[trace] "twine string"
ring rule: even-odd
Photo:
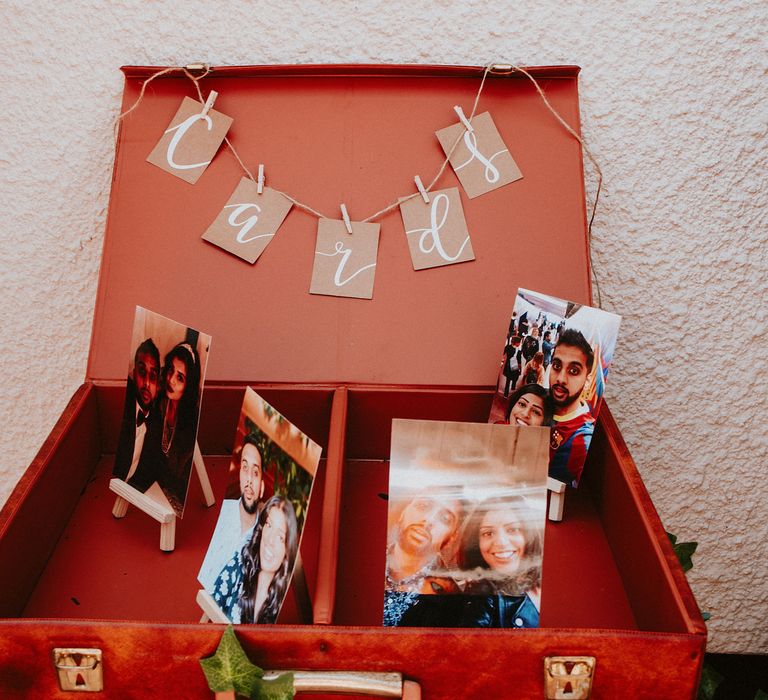
[[[545,105],[551,113],[567,132],[577,140],[595,169],[597,177],[597,187],[591,213],[589,218],[587,230],[588,244],[588,252],[590,267],[595,283],[598,307],[602,308],[599,282],[592,259],[592,227],[595,217],[603,181],[603,173],[596,159],[583,139],[561,116],[551,105],[541,87],[532,75],[523,68],[512,65],[513,70],[521,73],[531,81]]]
[[[597,187],[588,222],[587,232],[589,261],[597,295],[597,306],[602,307],[599,281],[594,266],[592,256],[592,229],[602,188],[603,174],[599,164],[584,140],[563,118],[551,104],[536,79],[524,68],[512,64],[512,70],[520,73],[532,83],[547,109],[570,135],[577,140],[595,170],[597,178]],[[201,75],[195,75],[186,67],[171,67],[156,72],[143,81],[139,96],[131,107],[118,116],[115,126],[115,135],[116,139],[120,122],[137,108],[144,97],[147,85],[155,79],[175,71],[180,71],[194,83],[200,104],[206,104],[199,82],[212,72],[209,64],[204,64]],[[444,173],[455,150],[463,138],[463,130],[456,138],[436,174],[425,188],[428,193],[433,189]],[[380,210],[361,220],[362,224],[374,221],[400,206],[402,202],[421,195],[418,191],[396,199]],[[482,77],[474,99],[472,109],[468,118],[470,122],[475,115],[488,74],[493,70],[494,63],[489,63],[484,67]],[[297,207],[319,218],[329,218],[309,205],[303,203],[284,191],[275,190]],[[223,140],[248,178],[256,183],[256,178],[243,161],[229,138],[225,136]]]

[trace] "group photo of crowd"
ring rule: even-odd
[[[161,504],[171,506],[178,517],[182,517],[189,483],[200,412],[200,403],[211,337],[153,312],[137,307],[134,320],[124,410],[112,474]]]
[[[388,531],[383,621],[385,626],[406,626],[538,628],[541,593],[541,571],[546,500],[547,434],[545,430],[519,430],[518,440],[509,440],[509,430],[498,425],[394,420],[388,510]]]
[[[574,487],[578,485],[591,440],[616,342],[621,317],[608,312],[521,289],[518,293],[510,322],[500,366],[496,392],[491,409],[490,422],[526,426],[551,426],[549,475]]]

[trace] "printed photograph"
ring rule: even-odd
[[[386,563],[383,625],[390,626],[484,627],[527,628],[538,627],[541,601],[541,578],[546,510],[546,488],[549,434],[547,429],[471,423],[395,419],[393,423],[389,483]]]
[[[201,397],[211,340],[211,336],[143,308],[137,306],[133,328],[124,409],[113,471],[113,475],[155,500],[172,508],[178,517],[182,517],[189,483],[199,420]]]
[[[604,393],[607,378],[613,359],[621,317],[609,312],[524,289],[518,289],[501,359],[497,385],[488,422],[527,426],[550,426],[550,476],[573,487],[578,487]]]
[[[322,449],[252,390],[247,387],[235,435],[229,482],[215,529],[198,577],[199,582],[230,621],[236,624],[253,623],[274,623],[277,619],[294,571],[315,477]]]

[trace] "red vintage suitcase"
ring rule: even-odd
[[[486,421],[515,291],[519,286],[590,303],[581,148],[546,109],[531,82],[518,73],[490,74],[477,111],[490,111],[525,178],[463,204],[477,259],[471,263],[413,272],[398,211],[383,217],[373,301],[308,295],[317,219],[295,208],[254,267],[200,239],[243,173],[226,147],[194,187],[144,162],[184,96],[197,94],[180,70],[150,82],[142,103],[121,123],[87,376],[0,514],[0,697],[61,697],[54,648],[94,648],[102,651],[103,693],[109,697],[211,697],[197,660],[215,650],[223,627],[197,623],[196,578],[219,508],[206,509],[195,478],[172,555],[158,550],[158,524],[134,509],[124,520],[113,520],[108,485],[122,407],[132,315],[137,303],[214,335],[199,437],[216,495],[221,496],[243,388],[250,385],[325,448],[301,551],[313,604],[313,624],[303,624],[289,599],[278,626],[239,626],[236,631],[251,659],[263,668],[398,672],[419,686],[424,697],[545,697],[545,661],[554,657],[594,657],[591,698],[693,698],[707,637],[700,613],[610,411],[603,407],[580,489],[568,494],[564,522],[547,524],[540,628],[527,631],[381,628],[389,438],[392,417]],[[250,169],[264,162],[269,183],[334,218],[342,201],[355,221],[412,191],[415,173],[429,180],[443,160],[433,131],[455,122],[454,103],[469,111],[483,71],[478,68],[407,66],[284,66],[216,68],[200,82],[202,89],[219,91],[216,109],[235,118],[230,139]],[[531,68],[555,109],[578,130],[577,68]],[[144,79],[159,69],[127,67],[123,110],[135,101]],[[559,697],[579,697],[577,684],[564,679]],[[448,170],[440,184],[456,184]]]

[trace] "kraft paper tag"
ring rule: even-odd
[[[320,218],[318,226],[317,239],[313,272],[310,293],[317,294],[372,299],[380,227],[380,224],[352,222],[353,233],[349,235],[343,221]]]
[[[292,207],[291,201],[275,190],[267,187],[259,195],[257,183],[244,176],[219,214],[203,235],[202,238],[253,264],[260,256],[274,236]]]
[[[436,135],[444,151],[447,155],[457,138],[461,137],[457,146],[449,160],[458,178],[469,197],[473,198],[522,178],[522,174],[503,141],[489,112],[485,112],[474,117],[471,121],[473,132],[467,131],[461,122],[437,131]]]
[[[206,115],[202,114],[203,106],[200,102],[189,97],[185,97],[170,124],[148,157],[147,161],[191,184],[195,184],[212,160],[231,126],[233,119],[211,108]]]
[[[430,203],[425,203],[421,196],[401,200],[400,208],[414,269],[418,270],[468,261],[475,259],[465,218],[458,187],[429,192]]]

